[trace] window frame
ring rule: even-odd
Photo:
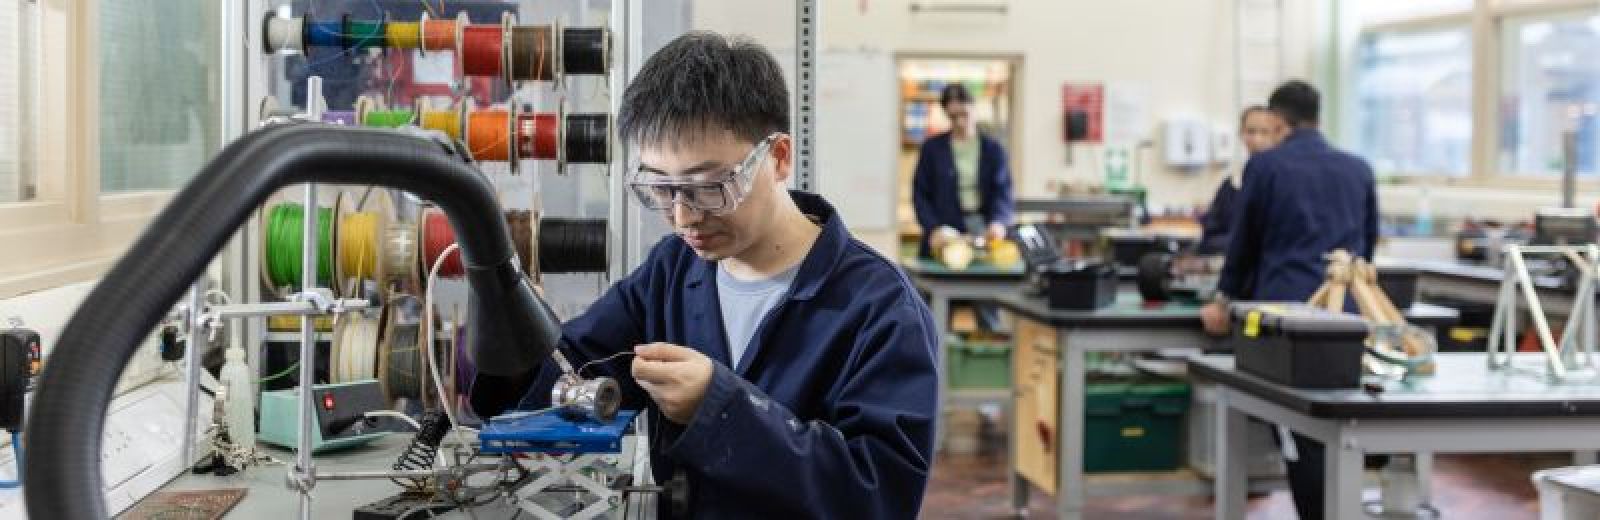
[[[1468,174],[1463,177],[1453,177],[1437,171],[1408,172],[1391,172],[1394,184],[1441,187],[1449,186],[1537,190],[1556,190],[1562,181],[1559,176],[1523,175],[1501,168],[1499,154],[1500,127],[1501,117],[1499,103],[1504,92],[1502,63],[1504,47],[1503,29],[1507,21],[1547,16],[1556,17],[1595,10],[1594,0],[1475,0],[1469,8],[1389,19],[1363,24],[1351,13],[1338,13],[1335,23],[1352,22],[1357,26],[1350,32],[1332,31],[1333,45],[1338,63],[1336,83],[1340,84],[1353,78],[1356,52],[1361,39],[1375,33],[1413,32],[1464,27],[1468,29],[1472,48],[1473,76],[1471,146]],[[1333,135],[1344,135],[1343,125],[1352,118],[1355,98],[1348,93],[1336,99]],[[1600,176],[1578,178],[1579,189],[1600,190]]]
[[[172,195],[170,190],[101,194],[99,174],[99,58],[98,3],[89,1],[67,0],[36,0],[33,5],[38,37],[37,61],[56,65],[35,70],[36,113],[55,116],[34,118],[33,157],[38,189],[34,200],[0,204],[0,240],[23,245],[24,254],[0,255],[0,299],[100,277],[141,232]]]

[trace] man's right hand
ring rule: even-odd
[[[957,240],[961,238],[961,234],[953,228],[946,226],[941,226],[933,231],[929,237],[929,242],[930,250],[936,254],[946,244],[953,240]]]

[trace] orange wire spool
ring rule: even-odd
[[[555,113],[524,113],[517,116],[517,137],[518,153],[520,157],[529,159],[550,160],[558,159],[560,148],[559,115]]]
[[[515,161],[513,144],[514,140],[513,119],[512,112],[505,110],[481,110],[467,113],[467,145],[474,160],[487,161]]]
[[[462,30],[461,52],[462,68],[464,75],[481,76],[497,76],[501,74],[504,62],[505,34],[502,25],[469,25]]]
[[[428,51],[457,50],[461,39],[462,29],[468,25],[468,20],[464,11],[453,20],[431,20],[425,13],[420,23],[421,27],[422,50]]]
[[[423,212],[421,226],[421,240],[423,244],[422,273],[427,274],[445,249],[456,242],[455,233],[446,215],[437,208],[428,208]],[[464,275],[461,252],[459,248],[447,256],[439,271],[439,276],[450,278],[458,278]]]

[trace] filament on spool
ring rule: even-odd
[[[474,160],[505,161],[512,160],[512,133],[510,112],[504,110],[482,110],[468,113],[467,136],[467,144]]]
[[[592,113],[590,114],[570,114],[566,117],[564,134],[565,160],[569,163],[609,164],[611,123],[610,114]]]
[[[389,47],[399,49],[413,49],[421,47],[421,24],[417,22],[390,22],[385,25],[385,37]]]
[[[603,219],[563,218],[547,218],[541,218],[538,224],[538,269],[540,273],[566,273],[605,272],[608,266],[607,243],[607,222]]]
[[[384,21],[366,20],[352,20],[347,15],[344,19],[345,23],[345,47],[355,49],[382,47],[387,45],[385,25]]]
[[[305,23],[304,18],[300,17],[284,18],[268,14],[263,20],[264,45],[263,50],[268,53],[273,53],[281,51],[298,51],[304,49]]]
[[[457,50],[461,37],[462,29],[467,26],[464,11],[455,20],[429,20],[425,14],[421,23],[422,27],[422,48],[429,51],[450,50]]]
[[[582,75],[603,75],[608,72],[610,65],[610,33],[605,27],[585,27],[583,28],[566,28],[562,34],[563,73]]]
[[[504,36],[501,25],[468,25],[462,30],[461,52],[462,68],[464,75],[481,76],[500,76],[503,60]]]
[[[518,81],[549,81],[554,79],[558,73],[554,51],[557,47],[555,40],[556,33],[553,26],[520,26],[511,28],[510,72],[507,79]]]
[[[423,212],[422,221],[423,261],[425,268],[430,268],[448,246],[456,242],[455,234],[447,217],[439,210],[435,208],[429,208]],[[464,275],[461,253],[459,248],[448,256],[440,268],[439,275],[448,278],[457,278]]]
[[[525,113],[518,115],[516,136],[519,156],[523,158],[546,160],[553,160],[558,158],[559,151],[560,133],[558,116],[553,113]]]
[[[460,110],[433,110],[423,109],[420,113],[421,126],[426,129],[435,130],[445,133],[453,140],[460,140],[462,136],[462,121],[463,115]]]

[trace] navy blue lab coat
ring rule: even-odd
[[[913,177],[913,203],[918,223],[923,231],[920,255],[929,256],[928,239],[940,226],[947,226],[963,233],[973,233],[983,231],[967,229],[964,210],[960,204],[958,177],[951,147],[951,137],[947,132],[927,139],[921,146]],[[978,171],[979,208],[974,208],[986,223],[1010,224],[1014,209],[1011,178],[1006,151],[997,141],[979,133],[980,145]]]
[[[821,218],[822,232],[800,266],[787,297],[762,321],[738,367],[731,367],[718,301],[715,263],[700,258],[675,235],[661,240],[638,270],[612,287],[581,316],[565,324],[562,348],[576,365],[656,341],[694,348],[714,360],[714,375],[694,417],[686,427],[665,420],[630,375],[631,355],[592,367],[622,383],[625,409],[651,408],[651,459],[659,483],[681,469],[689,484],[688,516],[695,518],[913,518],[918,514],[933,457],[933,439],[938,387],[935,361],[936,335],[930,312],[900,268],[851,236],[832,207],[818,195],[791,192],[803,213]],[[520,406],[525,409],[544,408],[558,370],[547,362]],[[675,517],[665,499],[661,517]]]
[[[1316,129],[1296,129],[1277,147],[1250,157],[1244,171],[1244,186],[1238,202],[1226,261],[1217,286],[1221,292],[1237,300],[1304,301],[1310,298],[1324,281],[1325,254],[1339,248],[1370,259],[1378,238],[1378,205],[1373,172],[1365,160],[1331,147]]]
[[[1201,220],[1202,230],[1202,237],[1196,251],[1200,255],[1226,254],[1228,246],[1231,241],[1233,221],[1237,213],[1236,206],[1241,188],[1235,187],[1231,178],[1225,178],[1217,190],[1210,205]]]

